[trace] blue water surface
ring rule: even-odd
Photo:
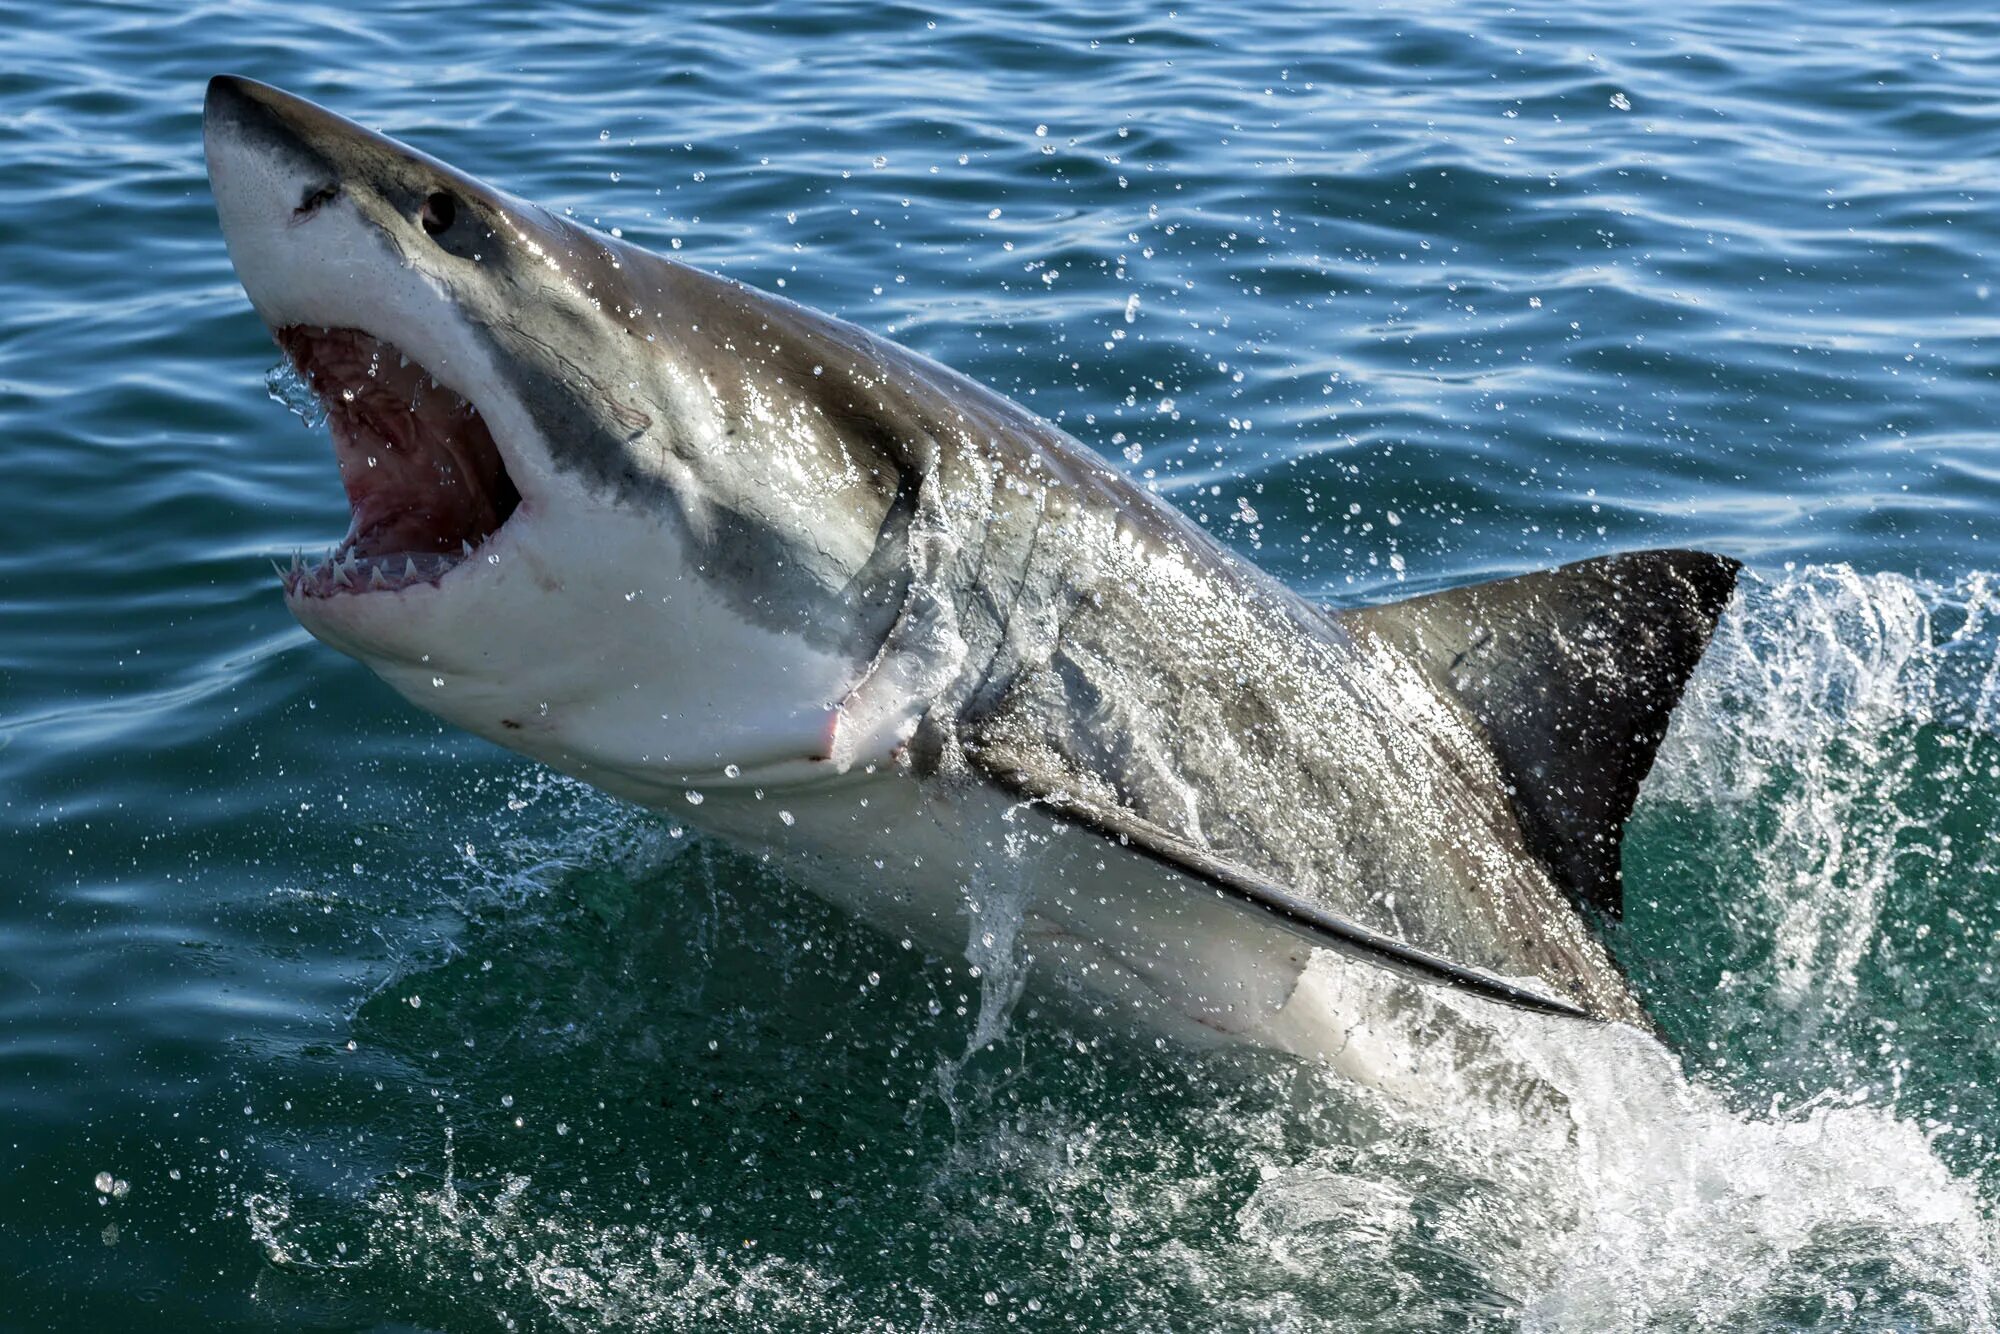
[[[1978,4],[1043,4],[91,4],[0,3],[0,1280],[0,1327],[26,1329],[1971,1329],[1995,1324],[2000,805],[1996,249],[2000,242],[2000,16]],[[229,270],[200,158],[202,85],[221,70],[272,81],[607,230],[861,323],[978,377],[1060,424],[1298,587],[1333,601],[1376,600],[1638,546],[1703,545],[1751,567],[1634,821],[1619,952],[1673,1043],[1673,1083],[1637,1089],[1571,1069],[1470,1081],[1449,1117],[1413,1118],[1298,1061],[1121,1039],[1023,1004],[968,1058],[985,996],[962,960],[899,950],[738,856],[424,719],[290,621],[267,560],[338,537],[345,505],[325,440],[265,397],[274,350]]]

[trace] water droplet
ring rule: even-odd
[[[305,378],[287,360],[275,365],[266,373],[265,382],[268,396],[289,410],[311,429],[318,430],[326,421],[326,408]]]

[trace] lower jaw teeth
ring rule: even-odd
[[[295,556],[289,570],[276,562],[272,563],[287,593],[326,597],[338,592],[393,590],[437,581],[460,563],[462,558],[444,555],[420,556],[401,554],[384,558],[331,554],[323,561],[310,566]],[[466,543],[466,554],[472,549]]]

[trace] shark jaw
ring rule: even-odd
[[[294,324],[275,331],[278,344],[322,405],[350,509],[348,533],[323,561],[280,572],[286,596],[295,613],[311,614],[303,604],[316,600],[380,595],[425,586],[436,587],[496,535],[520,506],[520,495],[480,410],[391,344],[356,329],[333,329]]]

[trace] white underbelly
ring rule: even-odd
[[[1366,965],[1328,955],[1308,971],[1312,948],[1212,889],[1089,832],[1063,823],[986,784],[923,781],[897,774],[854,778],[813,787],[709,795],[699,822],[733,842],[770,851],[808,888],[892,936],[935,953],[960,954],[989,967],[1004,953],[1025,960],[1033,985],[1081,991],[1091,1003],[1184,1039],[1249,1042],[1328,1060],[1367,1083],[1393,1082],[1408,1061],[1370,1038],[1407,998],[1405,985]]]

